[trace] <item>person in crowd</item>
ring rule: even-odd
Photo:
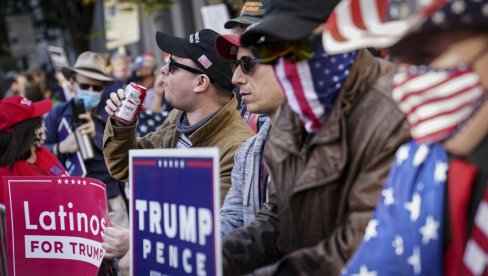
[[[488,2],[475,0],[441,1],[407,1],[387,2],[379,12],[393,15],[374,28],[358,28],[353,22],[363,21],[366,27],[376,18],[369,13],[348,22],[336,20],[352,9],[352,1],[344,1],[337,8],[327,24],[323,34],[324,46],[327,50],[340,53],[347,49],[371,46],[388,49],[392,59],[399,64],[392,80],[392,95],[398,106],[406,115],[409,122],[412,139],[399,149],[391,171],[373,216],[368,226],[367,236],[343,271],[343,275],[359,274],[364,275],[484,275],[488,272],[487,259],[488,237],[487,233],[488,179],[488,103],[487,99],[488,83]],[[342,30],[358,30],[357,36],[343,39]],[[403,6],[411,7],[402,15],[392,12]]]
[[[220,152],[220,194],[222,203],[231,185],[231,172],[234,165],[234,156],[239,147],[254,134],[236,110],[237,102],[232,92],[232,64],[218,55],[215,48],[215,43],[218,33],[208,29],[203,29],[185,38],[176,37],[157,31],[156,41],[161,50],[171,54],[169,63],[161,68],[162,82],[165,90],[164,95],[167,102],[175,108],[157,131],[135,140],[135,125],[125,125],[113,119],[109,120],[106,125],[104,141],[104,153],[109,170],[114,177],[125,182],[128,178],[128,150],[135,148],[179,148],[202,147],[218,147]],[[110,256],[120,257],[116,253],[124,252],[128,247],[129,241],[123,230],[108,227],[104,239],[104,248]],[[120,107],[124,96],[123,90],[112,93],[105,108],[111,116]],[[128,259],[127,254],[120,263],[127,265]]]
[[[130,76],[130,63],[131,63],[129,58],[127,55],[116,52],[117,53],[114,53],[110,59],[111,73],[113,77],[117,80],[121,81],[125,85]]]
[[[221,232],[226,234],[236,229],[247,225],[252,221],[262,205],[267,199],[267,184],[269,176],[265,166],[262,154],[268,134],[277,111],[283,102],[284,97],[270,65],[255,63],[254,56],[249,48],[240,47],[240,34],[231,34],[217,37],[216,44],[218,52],[222,57],[234,61],[233,83],[239,86],[242,99],[246,106],[248,111],[252,113],[265,115],[265,120],[256,135],[246,141],[236,154],[235,165],[232,171],[232,185],[220,210]]]
[[[114,79],[107,76],[102,72],[105,66],[103,58],[100,54],[88,51],[79,55],[73,67],[63,67],[62,72],[65,78],[69,80],[70,88],[75,96],[69,101],[58,105],[45,117],[45,122],[47,129],[46,146],[63,161],[72,162],[71,158],[75,158],[80,149],[77,141],[75,137],[75,131],[83,135],[87,135],[93,148],[94,157],[83,161],[86,168],[86,176],[100,180],[107,185],[107,196],[110,210],[114,213],[112,222],[128,227],[128,216],[121,185],[117,180],[111,177],[105,164],[102,148],[103,136],[103,130],[105,126],[108,115],[104,110],[104,104],[101,99],[104,88],[115,82]],[[74,118],[72,105],[74,100],[78,101],[83,100],[85,112],[84,114],[79,114],[79,118]],[[65,137],[59,132],[60,126],[65,121],[73,131]],[[75,123],[78,119],[83,122],[75,128]]]
[[[55,176],[68,175],[67,171],[55,156],[43,146],[46,135],[46,130],[42,116],[51,110],[52,105],[50,100],[42,100],[37,102],[33,102],[26,98],[18,96],[11,96],[4,99],[0,100],[0,176]],[[0,203],[4,203],[3,192],[3,187],[0,191]]]
[[[408,124],[393,100],[388,86],[393,67],[386,61],[373,58],[366,49],[338,55],[330,55],[324,51],[320,38],[322,24],[338,1],[302,1],[282,0],[271,1],[263,20],[242,34],[240,42],[245,47],[252,45],[256,62],[272,64],[275,75],[283,90],[286,100],[279,110],[266,142],[264,157],[271,179],[269,183],[269,198],[250,225],[234,231],[223,238],[223,268],[226,275],[253,273],[257,275],[338,275],[362,239],[388,173],[397,148],[409,139]]]
[[[46,74],[40,67],[30,67],[26,74],[29,83],[34,84],[41,90],[44,99],[49,99],[53,102],[53,106],[55,106],[61,102],[63,102],[66,100],[64,94],[65,93],[55,93],[52,88],[47,79]],[[27,88],[26,86],[26,94],[27,92]],[[33,89],[30,86],[29,89]],[[30,90],[29,93],[33,93]]]
[[[144,100],[144,104],[145,108],[152,108],[152,104],[155,96],[154,85],[155,87],[155,70],[157,66],[155,56],[153,52],[145,52],[141,55],[136,57],[133,62],[131,67],[132,73],[134,77],[133,81],[138,84],[142,85],[147,89],[147,93]]]
[[[243,5],[240,12],[239,16],[235,18],[230,19],[224,24],[224,28],[228,29],[232,29],[234,33],[241,33],[250,25],[259,22],[262,18],[265,12],[266,8],[268,4],[268,0],[261,0],[257,1],[246,1]],[[238,108],[240,111],[242,117],[246,120],[248,124],[255,133],[257,133],[262,125],[266,120],[266,115],[255,114],[248,111],[245,105],[242,101],[239,91],[239,86],[236,86],[233,92],[235,93],[239,103]]]
[[[24,72],[19,74],[15,74],[13,77],[13,81],[11,83],[10,87],[7,91],[5,95],[5,97],[14,96],[19,96],[24,97],[25,95],[25,87],[28,82],[28,80]]]

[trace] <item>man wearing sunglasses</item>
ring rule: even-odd
[[[168,64],[162,67],[160,71],[165,92],[164,96],[166,101],[175,108],[164,122],[156,131],[136,140],[126,138],[131,136],[135,129],[135,125],[129,126],[110,120],[107,124],[105,136],[104,151],[109,169],[113,176],[121,180],[128,180],[128,150],[132,148],[179,148],[202,147],[218,147],[220,151],[220,169],[221,201],[222,203],[231,184],[230,176],[234,161],[235,152],[246,140],[252,136],[252,132],[237,110],[237,101],[232,91],[232,63],[220,57],[215,50],[215,41],[218,33],[208,29],[203,29],[185,38],[181,38],[158,32],[156,36],[156,42],[162,50],[172,55]],[[124,98],[124,91],[120,90],[110,94],[110,98],[107,102],[106,111],[112,115]]]
[[[376,60],[365,50],[333,55],[326,53],[321,45],[321,37],[313,32],[322,24],[338,1],[308,0],[282,0],[272,1],[262,21],[242,34],[240,42],[244,47],[251,46],[256,62],[272,64],[275,75],[283,90],[286,100],[278,112],[267,139],[264,156],[271,178],[269,185],[269,200],[263,206],[252,223],[225,236],[222,242],[224,274],[237,275],[251,272],[255,275],[338,275],[363,238],[367,224],[378,200],[397,148],[409,138],[408,125],[403,115],[395,105],[387,89],[393,67],[388,62]]]
[[[120,183],[110,176],[104,160],[102,148],[103,133],[108,114],[104,111],[102,101],[104,88],[115,83],[114,79],[104,74],[105,62],[100,54],[88,51],[83,53],[78,57],[74,66],[62,68],[62,73],[69,82],[69,86],[72,91],[74,98],[55,107],[45,118],[45,122],[47,130],[46,145],[60,160],[68,164],[74,160],[84,163],[86,170],[86,176],[100,180],[107,185],[107,195],[110,209],[114,212],[112,223],[128,226],[128,220],[127,211],[121,191]],[[81,161],[78,157],[79,146],[75,138],[75,131],[88,136],[94,152],[93,158]],[[80,114],[78,118],[74,118],[72,103],[76,100],[83,100],[86,114]],[[65,138],[59,131],[62,121],[66,122],[73,131]],[[78,119],[83,122],[77,128],[73,127]]]
[[[266,139],[277,111],[284,99],[281,89],[273,74],[272,66],[256,63],[255,58],[249,48],[240,47],[240,34],[230,34],[217,37],[216,45],[218,53],[223,57],[229,60],[233,60],[234,66],[233,83],[239,86],[239,91],[247,110],[253,114],[264,115],[265,119],[257,134],[248,140],[239,150],[236,154],[235,165],[232,172],[232,185],[220,210],[221,230],[224,235],[236,229],[250,224],[263,203],[267,201],[267,184],[269,176],[265,166],[262,154]]]

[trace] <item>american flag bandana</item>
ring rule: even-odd
[[[453,70],[434,70],[427,67],[418,67],[412,66],[407,69],[399,69],[394,78],[393,98],[397,103],[402,111],[406,114],[410,127],[411,135],[413,139],[420,143],[432,143],[441,141],[451,136],[471,115],[483,96],[484,90],[481,84],[478,74],[474,72],[472,68],[466,66]]]
[[[315,133],[322,127],[325,119],[325,115],[331,108],[336,97],[349,74],[349,70],[356,58],[356,52],[345,53],[338,55],[328,55],[324,50],[320,40],[316,40],[314,44],[314,57],[309,60],[304,60],[294,63],[283,58],[280,58],[277,64],[272,68],[283,91],[288,104],[294,113],[299,115],[302,124],[308,133]]]
[[[383,190],[375,211],[366,229],[363,241],[355,253],[341,273],[341,275],[368,275],[372,276],[391,275],[426,275],[431,276],[442,275],[442,241],[444,191],[447,179],[448,160],[446,151],[442,145],[438,143],[430,145],[418,144],[412,140],[398,149],[392,169]]]

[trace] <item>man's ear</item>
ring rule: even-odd
[[[209,78],[208,76],[204,74],[200,74],[197,78],[196,80],[196,84],[194,88],[194,90],[196,93],[203,92],[210,88],[211,83]]]

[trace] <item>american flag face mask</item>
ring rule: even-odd
[[[293,112],[299,115],[302,124],[308,133],[313,133],[318,132],[323,125],[326,114],[332,107],[335,99],[348,76],[350,68],[355,60],[357,52],[353,52],[336,55],[329,55],[324,50],[320,39],[316,39],[313,46],[314,54],[311,59],[294,62],[282,57],[278,61],[273,67],[274,72],[289,105]]]
[[[421,67],[411,66],[407,68],[400,68],[396,73],[393,80],[393,97],[402,111],[406,114],[410,126],[411,136],[416,142],[428,144],[442,141],[450,137],[471,117],[484,95],[484,89],[480,82],[479,75],[473,71],[472,67],[463,65],[455,69],[433,69],[425,66]]]

